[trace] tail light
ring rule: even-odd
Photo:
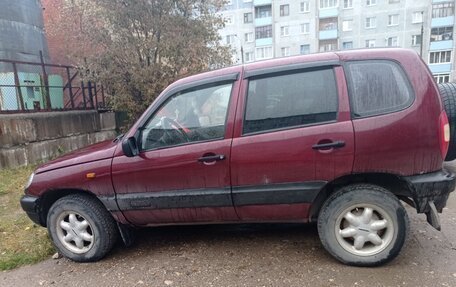
[[[445,111],[442,111],[439,118],[439,124],[440,144],[440,149],[442,157],[442,159],[445,159],[449,146],[450,138],[450,128],[448,118]]]

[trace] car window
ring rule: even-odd
[[[352,113],[355,118],[385,114],[403,109],[411,105],[413,101],[413,94],[409,83],[405,75],[399,65],[391,61],[355,61],[348,64],[350,94]]]
[[[227,84],[223,84],[184,91],[174,95],[167,100],[149,120],[142,130],[141,135],[141,150],[147,150],[201,141],[223,138],[225,130],[225,123],[232,87],[231,83]]]
[[[311,70],[271,76],[263,76],[249,81],[246,109],[243,129],[243,133],[246,134],[278,129],[288,128],[305,125],[311,125],[336,120],[338,107],[337,92],[334,71],[330,68],[325,69]]]

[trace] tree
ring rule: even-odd
[[[111,95],[110,105],[115,109],[128,110],[131,119],[135,119],[155,98],[167,85],[179,78],[216,67],[220,67],[230,64],[231,58],[228,48],[220,45],[218,30],[224,26],[222,17],[217,13],[223,6],[225,0],[64,0],[61,19],[69,19],[73,23],[64,23],[54,29],[68,36],[70,42],[82,41],[81,46],[74,49],[76,63],[83,68],[85,78],[100,81],[108,88]]]

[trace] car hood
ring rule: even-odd
[[[113,157],[116,147],[119,141],[108,140],[102,142],[87,146],[87,147],[73,151],[38,167],[36,174],[48,171],[61,168],[84,163],[96,161]]]

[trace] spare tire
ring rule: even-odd
[[[450,140],[448,152],[446,156],[445,161],[451,161],[456,159],[456,83],[443,83],[438,85],[440,94],[444,108],[448,117],[450,128]]]

